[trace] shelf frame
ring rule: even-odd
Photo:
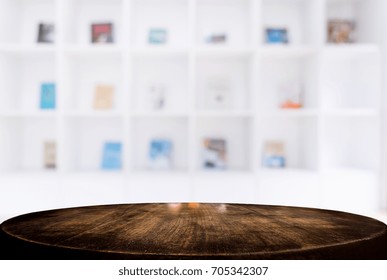
[[[246,0],[237,5],[248,5],[246,23],[246,40],[243,44],[214,46],[201,44],[198,37],[200,16],[203,11],[201,5],[206,0],[176,0],[171,2],[183,1],[187,9],[187,42],[180,45],[151,46],[140,44],[134,39],[133,31],[138,27],[132,17],[140,0],[116,0],[114,5],[118,4],[117,17],[121,25],[118,43],[110,45],[95,45],[68,39],[68,31],[70,18],[67,12],[69,5],[67,0],[44,0],[53,3],[54,7],[56,34],[56,43],[51,45],[44,45],[18,38],[0,42],[0,57],[51,57],[53,61],[57,87],[57,108],[55,112],[44,112],[21,109],[21,105],[12,110],[0,109],[0,123],[12,120],[21,120],[46,118],[55,120],[55,138],[58,144],[57,159],[58,167],[55,173],[47,172],[31,175],[30,170],[17,170],[11,173],[0,170],[0,185],[3,178],[10,177],[16,180],[20,173],[43,178],[53,176],[57,179],[58,201],[65,190],[67,179],[73,176],[77,180],[83,176],[89,178],[108,177],[113,175],[96,171],[89,176],[87,172],[69,171],[66,156],[69,152],[66,148],[67,124],[76,120],[92,119],[96,124],[100,120],[115,118],[120,119],[123,145],[123,170],[113,176],[121,182],[123,200],[136,201],[136,183],[143,175],[150,176],[154,173],[134,168],[133,133],[136,119],[185,119],[187,124],[187,168],[182,172],[173,170],[164,175],[167,181],[183,175],[188,181],[187,197],[193,200],[197,197],[198,181],[210,178],[221,184],[227,181],[227,177],[248,178],[254,193],[252,202],[261,202],[262,194],[270,190],[261,183],[266,180],[269,173],[261,164],[263,139],[262,130],[267,119],[280,119],[294,121],[310,118],[316,120],[316,161],[312,172],[321,183],[331,171],[324,166],[323,151],[329,148],[324,138],[326,134],[327,119],[375,120],[383,133],[382,139],[387,139],[385,122],[387,110],[381,104],[386,105],[387,55],[387,35],[380,35],[382,40],[363,40],[356,44],[331,45],[326,43],[326,21],[328,17],[328,3],[336,0],[294,0],[292,4],[299,5],[303,2],[312,1],[315,31],[312,38],[303,44],[274,46],[263,44],[264,30],[263,14],[268,0]],[[121,101],[123,105],[119,111],[106,113],[83,110],[73,112],[69,107],[64,97],[69,95],[66,65],[70,59],[77,61],[87,57],[119,57],[122,95]],[[321,89],[322,77],[322,64],[326,61],[325,54],[329,54],[334,59],[341,59],[344,55],[348,59],[366,58],[377,56],[380,61],[377,82],[381,84],[375,97],[378,102],[370,108],[324,108],[324,94]],[[187,63],[187,88],[186,97],[188,105],[184,112],[151,112],[135,106],[135,93],[133,89],[137,59],[163,58],[174,57],[183,57]],[[299,110],[261,109],[259,95],[263,88],[264,69],[262,60],[302,60],[312,59],[316,61],[314,66],[316,86],[314,106]],[[200,123],[203,118],[215,120],[230,119],[248,123],[246,131],[248,136],[242,144],[249,144],[250,154],[245,164],[246,168],[211,174],[198,169],[201,146],[196,142]],[[198,107],[198,72],[200,61],[216,61],[223,57],[230,58],[240,61],[247,60],[246,94],[247,106],[233,110],[209,110]],[[386,168],[387,154],[385,145],[381,145],[380,166],[369,171],[377,177],[377,186],[371,185],[386,198],[379,206],[387,208],[387,189],[382,187],[387,180]],[[296,174],[300,181],[309,176],[311,171],[304,168],[273,170],[274,174]],[[379,1],[381,20],[386,21],[387,7],[386,1]],[[230,3],[237,0],[216,0],[217,4],[224,2]],[[319,192],[324,191],[324,184],[317,187]],[[274,0],[279,3],[290,3],[286,0]],[[319,201],[318,206],[324,206],[324,201]],[[87,0],[87,4],[92,5],[93,0]]]

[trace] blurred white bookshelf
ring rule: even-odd
[[[383,0],[56,0],[0,0],[0,214],[4,216],[26,211],[58,207],[107,203],[163,201],[201,201],[279,204],[332,208],[357,212],[376,211],[382,206],[377,200],[381,193],[382,121],[382,65],[383,51],[381,23],[387,11]],[[227,141],[228,168],[223,171],[204,170],[201,163],[202,143],[204,137],[222,138]],[[149,140],[156,137],[172,139],[174,147],[173,167],[166,171],[150,170],[147,165]],[[215,76],[226,77],[232,88],[232,100],[227,108],[213,108],[206,103],[206,81]],[[327,43],[327,21],[335,18],[356,20],[356,43],[339,45]],[[289,80],[296,81],[303,88],[303,109],[280,109],[277,90],[280,84]],[[285,143],[287,167],[283,169],[269,169],[262,165],[263,144],[272,139]],[[102,146],[105,141],[120,141],[123,145],[123,166],[119,172],[101,171]],[[92,107],[95,83],[114,84],[114,104],[110,111],[97,111]],[[169,91],[163,110],[152,110],[146,95],[148,82],[165,84]],[[41,82],[56,82],[57,110],[43,111],[39,108],[40,86]],[[112,22],[114,42],[110,44],[91,44],[90,24]],[[285,45],[272,45],[265,43],[265,29],[272,26],[288,28],[290,43]],[[43,162],[43,141],[54,140],[57,144],[57,166],[55,170],[45,170]],[[56,38],[53,44],[37,43],[38,26],[41,22],[55,24]],[[154,46],[148,43],[148,33],[151,28],[162,28],[168,31],[167,44]],[[227,42],[223,44],[208,44],[203,38],[212,32],[227,32]]]

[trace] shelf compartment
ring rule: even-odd
[[[123,107],[122,100],[123,100],[122,69],[122,63],[120,54],[110,54],[98,55],[93,53],[88,55],[67,55],[64,65],[64,81],[63,86],[64,98],[64,102],[67,112],[80,112],[97,113],[101,112],[112,113],[116,113],[122,111]],[[96,97],[97,86],[107,86],[112,87],[112,108],[100,109],[94,108],[94,104]]]
[[[202,110],[214,110],[231,112],[234,111],[243,111],[249,108],[250,100],[251,80],[250,75],[251,63],[249,57],[243,56],[230,57],[228,56],[219,56],[213,57],[201,56],[197,58],[196,80],[197,92],[196,97],[197,109]]]
[[[321,67],[321,89],[323,106],[325,110],[346,109],[378,109],[381,91],[380,56],[378,52],[354,56],[348,56],[338,57],[333,50],[325,52]]]
[[[57,143],[57,133],[55,120],[50,118],[18,118],[9,117],[0,119],[0,171],[9,173],[20,172],[29,172],[34,173],[38,172],[51,173],[56,169],[46,169],[44,165],[44,144],[49,141]],[[58,165],[58,156],[55,164]]]
[[[280,142],[284,145],[285,164],[286,168],[309,171],[314,171],[318,170],[318,140],[317,117],[302,116],[298,116],[293,118],[273,117],[266,117],[261,120],[260,126],[259,137],[262,140],[260,149],[261,159],[257,159],[256,163],[261,161],[263,170],[268,168],[263,165],[264,147],[267,142]]]
[[[168,0],[164,1],[154,0],[133,0],[132,5],[132,20],[131,24],[132,32],[132,45],[138,47],[143,47],[147,46],[152,47],[186,47],[191,43],[189,23],[188,0]],[[166,30],[166,40],[165,44],[159,45],[153,45],[149,43],[149,32],[153,29]]]
[[[6,43],[29,44],[27,45],[37,44],[39,23],[56,24],[55,13],[55,0],[39,0],[35,1],[23,0],[5,0],[0,2],[0,43]]]
[[[107,142],[120,142],[123,147],[123,152],[125,149],[123,139],[123,124],[121,118],[98,118],[98,119],[86,117],[74,117],[66,120],[65,125],[64,137],[64,142],[66,154],[64,154],[64,163],[66,172],[82,173],[99,172],[103,173],[102,164],[104,144]],[[124,155],[122,151],[121,155],[122,163],[122,170],[125,168]],[[112,173],[121,172],[118,170]]]
[[[132,159],[133,169],[136,171],[152,171],[155,173],[163,172],[187,171],[189,167],[188,154],[189,156],[188,137],[188,119],[179,117],[167,117],[163,118],[153,117],[137,117],[133,119],[132,128]],[[151,140],[169,140],[172,145],[170,159],[170,168],[165,167],[158,169],[152,166],[152,163],[149,157],[150,147]]]
[[[199,117],[196,121],[196,134],[195,138],[196,150],[196,169],[202,171],[206,171],[214,173],[219,173],[224,175],[230,172],[239,171],[239,172],[252,170],[250,160],[252,144],[250,140],[251,138],[251,129],[252,121],[250,118],[240,117]],[[205,169],[203,165],[204,150],[203,143],[204,139],[221,139],[225,141],[226,147],[226,166],[225,170]]]
[[[32,55],[19,53],[18,54],[0,53],[0,73],[2,77],[0,84],[0,97],[2,101],[0,105],[0,111],[7,113],[8,112],[41,112],[40,106],[41,84],[44,83],[56,83],[56,73],[55,58],[54,54],[41,53]]]
[[[92,44],[91,39],[91,25],[101,23],[113,23],[113,44],[118,44],[122,42],[121,36],[122,30],[122,0],[71,0],[66,3],[64,14],[66,22],[64,36],[64,41],[69,44],[84,45]]]
[[[187,112],[189,108],[188,101],[190,100],[189,95],[189,75],[188,56],[184,55],[173,56],[167,55],[152,55],[150,56],[136,56],[133,60],[133,88],[132,93],[133,109],[137,111],[153,113],[182,113]]]
[[[378,118],[372,117],[366,117],[358,116],[357,118],[344,116],[339,118],[335,117],[329,117],[325,119],[324,132],[324,144],[322,152],[323,166],[324,169],[353,168],[368,170],[379,170],[380,152],[379,129],[379,125]]]
[[[199,46],[222,46],[235,47],[246,46],[251,43],[249,39],[250,35],[250,30],[249,26],[250,20],[250,10],[252,6],[252,1],[248,0],[197,0],[197,27],[196,41]],[[207,37],[218,34],[224,34],[228,37],[224,43],[207,43]]]
[[[353,21],[355,24],[355,43],[380,43],[381,38],[380,37],[382,24],[381,21],[381,13],[382,9],[380,7],[382,1],[378,0],[326,0],[326,16],[327,14],[326,23],[326,42],[328,42],[328,29],[327,25],[329,20],[342,20]]]
[[[289,46],[310,45],[318,43],[318,30],[309,28],[311,26],[319,26],[318,22],[318,1],[314,0],[263,0],[262,7],[262,21],[263,29],[262,44],[268,44],[266,41],[266,28],[286,28],[288,33]]]
[[[288,99],[301,105],[302,107],[298,109],[283,109],[280,111],[295,111],[315,109],[318,107],[318,66],[317,57],[313,55],[296,57],[261,57],[262,89],[258,101],[257,107],[264,111],[276,111],[280,109]]]

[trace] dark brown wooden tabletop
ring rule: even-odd
[[[180,204],[135,204],[98,206],[63,209],[27,214],[8,220],[1,225],[2,245],[3,258],[14,259],[385,259],[387,248],[387,228],[385,224],[370,218],[347,213],[315,209],[291,207],[235,204],[213,204],[184,203]]]

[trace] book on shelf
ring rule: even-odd
[[[55,83],[43,83],[41,84],[40,97],[40,108],[44,110],[56,109],[56,87]]]
[[[54,141],[48,141],[44,142],[44,167],[47,169],[55,169],[56,167],[56,142]]]
[[[119,142],[106,142],[105,144],[104,142],[103,153],[102,162],[101,166],[103,170],[120,170],[122,167],[122,144]]]
[[[205,107],[208,109],[230,109],[233,103],[232,96],[232,87],[230,79],[227,77],[222,77],[210,77],[206,80],[205,89]]]
[[[172,141],[168,139],[152,139],[149,144],[149,166],[151,169],[158,170],[163,170],[170,169],[172,166]]]
[[[159,45],[166,44],[167,42],[168,37],[168,33],[166,29],[160,28],[152,28],[149,30],[148,37],[148,43],[152,45]]]
[[[303,107],[303,92],[302,87],[300,83],[296,81],[291,81],[293,82],[285,82],[279,85],[279,95],[280,105],[279,103],[280,108],[285,109],[299,109]]]
[[[228,40],[228,36],[227,32],[218,30],[218,31],[211,30],[206,32],[205,33],[204,38],[204,42],[207,44],[215,44],[213,45],[220,44],[226,44]]]
[[[100,84],[95,87],[94,103],[93,106],[95,110],[109,110],[113,108],[114,90],[114,86],[105,84]]]
[[[286,28],[277,28],[269,27],[271,28],[266,28],[266,43],[269,44],[288,44],[289,42],[288,29]]]
[[[227,165],[227,144],[226,140],[218,138],[205,138],[203,141],[203,169],[216,169],[221,170],[226,169]]]
[[[114,42],[113,29],[113,24],[111,23],[94,23],[92,24],[91,25],[91,42],[95,44],[113,43]]]
[[[355,41],[355,30],[356,26],[355,21],[351,20],[339,19],[329,19],[328,22],[327,30],[328,36],[328,43],[338,44],[343,43],[354,43]]]
[[[264,143],[263,152],[263,166],[269,168],[285,168],[286,166],[286,161],[284,143],[280,141],[268,141]]]
[[[165,84],[161,83],[150,83],[147,89],[149,100],[150,108],[153,110],[161,110],[165,108],[166,99],[166,95],[167,89]]]
[[[150,168],[156,170],[167,170],[171,168],[172,166],[172,151],[173,145],[171,140],[167,139],[152,139],[149,144],[149,154],[148,163]]]
[[[55,39],[55,28],[54,24],[48,23],[40,23],[38,26],[38,35],[37,42],[40,43],[54,43]]]

